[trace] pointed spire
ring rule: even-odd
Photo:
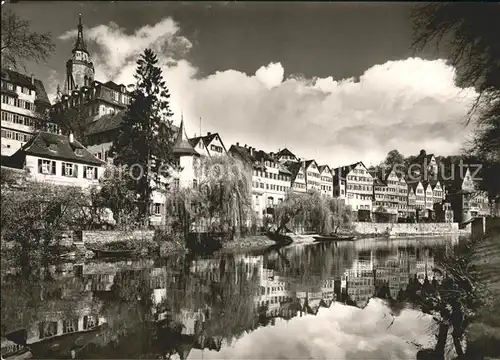
[[[84,41],[83,34],[82,15],[83,14],[79,14],[79,18],[78,31],[77,39],[74,46],[73,51],[73,52],[78,51],[82,51],[87,52],[87,49]]]
[[[183,118],[181,114],[181,123],[179,127],[178,133],[173,148],[173,154],[179,156],[187,155],[196,156],[200,155],[195,151],[193,147],[190,143],[185,130],[184,125]]]

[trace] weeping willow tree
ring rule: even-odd
[[[199,231],[212,233],[219,232],[228,233],[244,226],[250,217],[251,209],[251,173],[240,160],[228,156],[221,156],[217,157],[204,158],[195,169],[195,175],[199,179],[197,187],[185,188],[169,195],[170,212],[167,221],[181,230],[182,234],[187,235],[194,227]]]
[[[335,233],[340,229],[351,230],[353,219],[354,221],[354,215],[350,206],[346,205],[343,199],[336,198],[332,198],[328,200],[329,208],[331,212],[331,224],[332,228]]]
[[[348,226],[352,221],[352,213],[349,207],[345,206],[342,200],[323,196],[318,191],[310,191],[306,193],[296,193],[292,192],[288,194],[286,199],[275,209],[275,220],[277,224],[277,231],[278,233],[289,229],[288,226],[298,229],[305,229],[314,231],[318,233],[329,233],[333,230],[337,231],[341,227]]]

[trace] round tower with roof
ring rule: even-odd
[[[190,187],[193,185],[193,181],[196,180],[195,167],[194,165],[195,159],[199,157],[200,155],[194,148],[190,142],[185,131],[183,120],[181,117],[181,121],[177,136],[173,148],[173,153],[179,160],[180,170],[178,175],[179,183],[180,187]]]
[[[65,90],[69,93],[84,86],[90,86],[94,80],[94,75],[95,73],[93,64],[90,60],[90,56],[83,36],[83,28],[81,15],[80,13],[79,20],[77,38],[74,46],[72,50],[72,56],[66,63],[66,73]]]

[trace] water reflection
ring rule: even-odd
[[[324,244],[286,247],[278,250],[238,254],[226,253],[206,258],[194,258],[187,256],[131,261],[93,261],[59,264],[42,269],[29,282],[22,280],[20,269],[2,269],[2,335],[29,346],[35,358],[175,358],[186,359],[193,349],[218,351],[258,328],[269,326],[298,317],[316,316],[321,308],[329,308],[336,302],[364,307],[372,296],[396,299],[413,283],[435,278],[435,264],[441,253],[451,246],[449,238],[379,241],[368,239],[352,243]]]

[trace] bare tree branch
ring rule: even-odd
[[[10,10],[6,10],[2,9],[1,38],[1,47],[2,67],[12,67],[15,69],[21,66],[25,67],[25,61],[45,62],[55,49],[50,33],[40,33],[30,30],[30,22],[21,18]]]

